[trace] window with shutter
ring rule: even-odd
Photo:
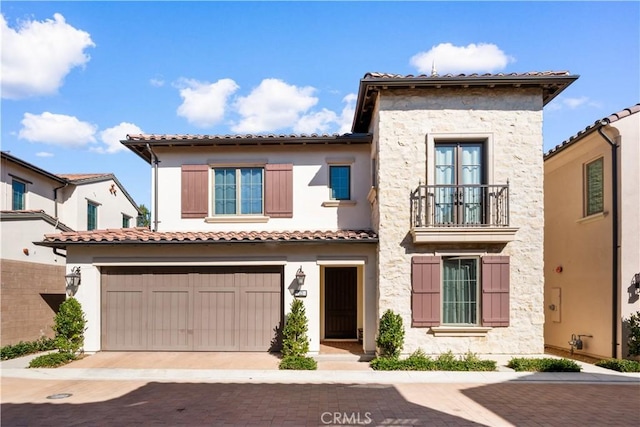
[[[482,326],[505,327],[509,326],[509,319],[510,315],[509,311],[510,285],[510,260],[508,256],[486,256],[482,258]]]
[[[437,256],[414,256],[412,259],[412,293],[411,297],[412,319],[412,327],[425,327],[438,326],[440,323],[441,295],[440,297],[441,278],[441,257]]]
[[[181,213],[182,218],[205,218],[208,214],[208,198],[209,188],[208,183],[209,165],[182,165],[181,174]]]
[[[265,215],[276,218],[293,218],[293,164],[267,164],[265,167],[265,188],[264,192],[265,200]]]

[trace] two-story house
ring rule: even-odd
[[[640,103],[596,121],[592,124],[546,153],[544,160],[545,186],[545,343],[549,346],[601,358],[612,357],[623,358],[628,356],[627,340],[629,332],[625,322],[630,315],[640,310]]]
[[[113,174],[85,174],[63,175],[53,174],[8,153],[1,152],[0,211],[2,296],[1,317],[1,345],[14,344],[20,341],[29,341],[52,334],[53,315],[65,297],[65,253],[37,246],[32,242],[41,241],[43,234],[100,228],[118,228],[135,225],[135,219],[139,214],[137,206],[131,197]]]
[[[47,235],[42,245],[67,249],[69,265],[81,267],[81,283],[77,295],[89,317],[85,350],[205,350],[264,351],[277,348],[280,330],[293,298],[303,298],[307,312],[311,353],[319,353],[321,340],[362,340],[362,350],[373,354],[379,317],[389,308],[401,314],[406,324],[406,353],[421,347],[426,353],[462,352],[527,354],[543,352],[543,303],[542,107],[578,78],[564,71],[505,75],[411,76],[368,74],[361,80],[352,133],[343,135],[281,136],[129,135],[122,143],[152,166],[152,229],[75,232]]]

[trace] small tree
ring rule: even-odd
[[[308,328],[305,308],[302,300],[294,299],[291,305],[291,310],[287,318],[283,331],[283,346],[282,353],[283,357],[291,356],[296,357],[305,357],[309,349],[309,340],[307,336],[307,332]]]
[[[640,311],[630,315],[628,323],[629,325],[628,350],[628,356],[640,356]]]
[[[398,358],[403,347],[404,339],[404,330],[402,318],[399,314],[395,314],[393,311],[388,309],[383,315],[380,320],[378,336],[377,335],[376,342],[377,346],[382,350],[382,355],[386,357]]]
[[[59,310],[54,319],[54,324],[53,329],[55,333],[55,344],[61,353],[68,353],[73,355],[79,352],[83,348],[84,342],[84,333],[86,329],[86,319],[80,303],[74,298],[70,297],[61,304]]]

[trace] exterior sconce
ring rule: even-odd
[[[297,271],[295,276],[298,286],[303,286],[305,281],[306,275],[303,271],[301,265],[300,267]]]
[[[80,267],[78,266],[72,268],[71,273],[65,275],[66,288],[66,292],[69,297],[73,297],[76,293],[79,287],[81,280]]]

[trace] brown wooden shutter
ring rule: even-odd
[[[482,326],[505,327],[509,326],[509,321],[510,315],[509,311],[510,273],[509,263],[510,261],[508,256],[486,256],[482,258]]]
[[[293,218],[293,164],[267,164],[265,167],[265,215],[277,218]]]
[[[209,165],[182,165],[181,178],[181,213],[182,218],[205,218],[208,214],[208,197],[209,193],[208,176]]]
[[[440,295],[441,281],[441,256],[414,256],[412,259],[412,298],[411,302],[412,314],[412,327],[427,327],[440,325],[441,299]]]

